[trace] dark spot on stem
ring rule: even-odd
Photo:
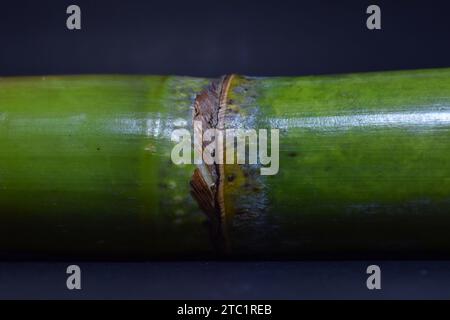
[[[288,153],[289,158],[290,157],[294,157],[298,156],[298,153],[296,151],[292,151]]]
[[[165,183],[159,183],[158,186],[163,189],[167,189],[168,187],[169,186]]]

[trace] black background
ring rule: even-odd
[[[16,0],[12,1],[0,1],[0,75],[26,75],[102,73],[170,74],[213,77],[227,73],[237,73],[249,75],[297,75],[440,67],[450,67],[450,1],[418,1],[406,0],[384,1],[330,1],[323,1],[203,0],[182,1],[168,0],[148,1],[140,0],[123,1],[111,0],[56,0],[32,1]],[[80,5],[82,14],[82,30],[73,31],[66,29],[66,7],[71,4]],[[366,7],[371,4],[378,4],[381,8],[382,30],[367,30],[366,25]]]
[[[450,1],[316,1],[267,1],[241,0],[177,1],[169,0],[149,1],[77,0],[31,1],[0,1],[0,76],[97,73],[132,74],[170,74],[215,77],[229,72],[250,75],[299,75],[441,67],[450,67]],[[162,298],[233,299],[378,298],[449,298],[450,262],[382,262],[382,291],[368,291],[365,285],[367,264],[378,263],[373,261],[350,262],[281,262],[277,263],[239,262],[228,263],[208,262],[121,264],[106,263],[96,264],[81,262],[83,289],[78,292],[66,290],[66,265],[78,263],[70,260],[66,263],[0,263],[0,298]],[[80,5],[82,13],[82,31],[71,31],[66,28],[66,7],[71,4]],[[371,31],[366,28],[366,7],[374,3],[381,7],[382,30]]]

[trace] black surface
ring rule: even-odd
[[[296,75],[439,67],[450,67],[449,15],[450,1],[415,1],[407,0],[385,1],[348,1],[319,0],[299,1],[227,0],[161,1],[139,0],[126,1],[114,0],[55,0],[34,1],[0,1],[0,75],[19,75],[109,73],[170,74],[202,76],[216,76],[227,73],[237,73],[251,75]],[[82,9],[82,30],[72,32],[66,28],[66,6],[76,3]],[[366,28],[366,7],[374,2],[382,8],[382,30],[371,31]]]
[[[66,285],[66,267],[75,262],[61,263],[0,263],[0,299],[26,298],[31,299],[155,299],[384,299],[450,299],[450,262],[390,262],[362,261],[358,262],[224,262],[118,263],[114,264],[80,263],[81,273],[81,290],[67,290]],[[366,286],[366,267],[375,263],[381,267],[381,290],[368,290]]]

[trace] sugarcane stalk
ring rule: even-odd
[[[131,259],[227,257],[225,258],[450,257],[450,68],[328,76],[260,78],[233,76],[216,80],[184,77],[130,76],[65,76],[0,78],[0,258],[48,258]],[[279,129],[279,169],[277,174],[264,176],[260,174],[262,165],[228,164],[210,166],[202,171],[194,164],[174,164],[170,156],[175,143],[171,138],[172,131],[180,127],[193,131],[193,120],[206,113],[224,128]],[[212,97],[205,106],[204,95]],[[214,185],[204,184],[210,178],[214,180]]]

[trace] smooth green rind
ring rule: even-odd
[[[235,238],[238,246],[241,237],[251,234],[266,234],[258,239],[259,255],[270,246],[273,255],[301,257],[351,257],[388,256],[393,258],[403,256],[446,256],[450,251],[450,69],[441,69],[313,77],[245,79],[236,88],[232,98],[244,109],[252,110],[257,107],[257,126],[261,128],[280,128],[280,169],[278,175],[264,177],[267,206],[264,214],[249,224],[248,230],[238,230]]]
[[[173,254],[193,255],[210,250],[207,233],[202,225],[203,218],[189,194],[189,181],[194,165],[177,166],[171,162],[170,155],[173,144],[169,137],[176,124],[190,129],[190,106],[196,94],[207,84],[207,80],[177,77],[135,76],[72,76],[68,77],[37,77],[0,79],[0,253],[7,256],[33,255],[55,257],[75,255],[92,258],[166,256]]]

